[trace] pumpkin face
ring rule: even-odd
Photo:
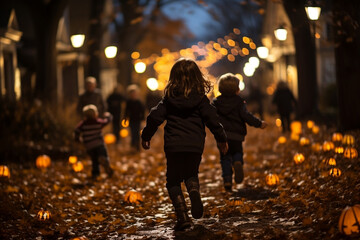
[[[302,125],[300,121],[293,121],[290,126],[291,130],[292,133],[297,134],[301,134],[302,132]]]
[[[281,135],[278,139],[278,143],[281,144],[287,143],[285,142],[287,141],[286,137],[282,136]]]
[[[301,137],[299,141],[300,141],[300,145],[303,146],[309,145],[310,144],[310,140],[309,139],[305,137]]]
[[[332,137],[332,141],[335,142],[341,142],[343,139],[343,135],[340,133],[333,133]]]
[[[36,165],[39,169],[40,168],[44,169],[50,166],[51,162],[51,160],[49,156],[45,155],[41,155],[37,157],[36,161]]]
[[[352,147],[349,147],[345,149],[344,154],[345,157],[351,159],[357,158],[358,157],[358,153],[356,149]]]
[[[71,164],[75,164],[78,160],[77,156],[70,156],[69,159],[69,163]]]
[[[125,128],[129,126],[129,120],[125,119],[124,118],[121,122],[122,127],[124,127]]]
[[[124,197],[125,202],[130,203],[141,204],[139,203],[143,202],[143,199],[140,193],[135,190],[131,190],[127,192]]]
[[[338,168],[332,168],[331,170],[330,168],[329,174],[330,176],[335,177],[340,177],[341,175],[341,170]]]
[[[318,134],[320,130],[320,128],[316,125],[314,125],[312,129],[313,134]]]
[[[8,167],[4,165],[3,165],[1,166],[0,167],[0,178],[10,178],[10,171]]]
[[[315,125],[314,121],[310,120],[308,120],[307,123],[307,127],[310,129],[312,129]]]
[[[358,204],[351,207],[347,206],[342,212],[339,220],[338,227],[340,232],[346,235],[354,235],[354,236],[360,233],[360,205]]]
[[[323,161],[323,163],[327,164],[325,165],[336,166],[336,160],[333,158],[325,158]]]
[[[107,144],[112,144],[116,142],[116,136],[114,134],[110,133],[106,134],[104,136],[104,142]]]
[[[230,200],[228,204],[231,206],[238,206],[244,204],[242,203],[244,202],[239,199],[235,199],[231,201]]]
[[[76,172],[81,172],[84,168],[84,167],[82,163],[82,162],[79,161],[77,162],[72,165],[72,169]]]
[[[340,146],[339,147],[335,147],[335,151],[334,149],[335,153],[340,154],[344,153],[344,148]]]
[[[279,178],[277,174],[268,174],[266,177],[266,184],[270,186],[273,186],[279,184]]]
[[[333,150],[335,146],[333,145],[335,144],[329,141],[325,141],[323,144],[322,148],[325,152]]]
[[[302,163],[305,159],[304,155],[300,153],[296,153],[293,158],[293,160],[294,160],[296,164],[298,164]]]
[[[49,219],[50,219],[51,214],[50,213],[49,211],[44,210],[40,210],[37,214],[37,218],[41,221],[45,221]]]
[[[347,134],[345,134],[342,140],[342,143],[345,145],[353,145],[355,141],[355,140],[354,136]]]

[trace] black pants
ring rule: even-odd
[[[167,181],[166,185],[167,189],[176,186],[181,186],[181,182],[185,181],[192,177],[198,178],[199,167],[201,160],[201,153],[189,152],[166,152],[167,164],[167,170],[166,177]]]
[[[106,145],[101,145],[99,146],[86,151],[89,153],[87,154],[89,154],[92,161],[92,176],[98,176],[100,173],[100,168],[99,157],[103,157],[107,159],[108,162],[109,160],[109,159],[106,147],[104,146]]]
[[[280,113],[280,118],[282,126],[282,131],[285,132],[290,131],[290,112],[285,112],[287,113]]]

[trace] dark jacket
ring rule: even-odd
[[[77,111],[79,115],[82,115],[82,111],[83,107],[89,104],[92,104],[96,106],[100,117],[102,117],[105,110],[105,104],[103,100],[102,96],[99,89],[96,89],[92,92],[87,91],[80,95],[77,107]]]
[[[129,120],[131,122],[139,122],[143,120],[144,120],[145,108],[142,102],[139,100],[128,99],[126,103],[125,116],[125,118]]]
[[[247,110],[245,102],[240,96],[236,95],[226,96],[222,95],[212,101],[217,110],[218,116],[219,114],[221,124],[223,125],[226,133],[229,140],[243,141],[247,133],[246,123],[252,126],[259,128],[262,124],[261,120],[257,118],[249,112]]]
[[[157,106],[152,109],[147,118],[146,125],[142,132],[142,139],[149,142],[159,126],[166,120],[164,139],[165,140],[164,147],[165,152],[195,152],[202,153],[204,148],[205,136],[205,124],[214,135],[216,140],[219,142],[226,142],[226,136],[222,126],[220,123],[214,107],[210,105],[209,99],[204,95],[202,96],[195,93],[191,93],[187,98],[183,96],[169,98],[165,97],[159,102]]]
[[[114,92],[107,98],[106,102],[107,100],[108,111],[112,114],[114,119],[120,119],[121,113],[121,109],[122,101],[123,103],[126,99],[123,96],[123,95],[119,93]]]
[[[274,92],[273,103],[277,106],[279,114],[281,115],[285,115],[290,114],[293,110],[293,105],[296,105],[296,101],[294,96],[290,90],[291,89],[285,88],[279,88]]]

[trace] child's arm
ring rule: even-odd
[[[155,133],[160,125],[165,121],[167,112],[166,107],[163,101],[164,100],[161,100],[156,107],[152,108],[152,109],[147,117],[146,121],[146,125],[142,131],[141,135],[142,141],[142,145],[144,149],[149,149],[150,147],[150,141],[152,137]]]
[[[260,128],[262,125],[263,121],[262,121],[256,117],[247,110],[245,102],[241,103],[243,104],[240,104],[239,110],[241,118],[248,124],[251,126],[258,128]]]
[[[83,121],[81,121],[77,126],[74,131],[74,138],[76,142],[80,142],[80,136],[82,129],[81,131],[81,127],[83,123]]]

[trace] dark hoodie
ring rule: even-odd
[[[209,100],[204,94],[203,96],[191,92],[187,98],[183,96],[173,97],[165,97],[160,101],[156,107],[152,108],[147,118],[145,127],[142,132],[141,138],[145,141],[150,141],[159,126],[166,120],[164,139],[164,148],[165,152],[195,152],[202,153],[204,148],[205,136],[205,124],[214,135],[216,140],[219,142],[226,142],[226,136],[223,128],[216,113],[216,109],[211,105]]]
[[[249,112],[247,111],[245,102],[240,96],[236,95],[226,96],[227,95],[222,95],[212,101],[217,110],[217,112],[220,118],[220,121],[224,128],[227,136],[228,140],[243,141],[247,133],[246,125],[245,123],[258,128],[260,127],[262,123],[260,119],[257,118]]]

